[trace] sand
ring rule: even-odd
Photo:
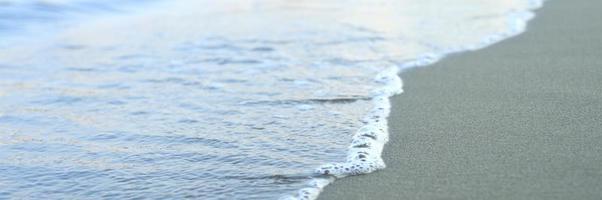
[[[537,13],[537,17],[530,22],[526,33],[481,50],[453,55],[434,65],[405,72],[401,75],[405,85],[403,94],[393,97],[393,110],[390,117],[391,141],[386,145],[383,155],[389,168],[372,174],[341,179],[326,188],[319,199],[572,199],[602,199],[602,10],[602,0],[549,0]]]

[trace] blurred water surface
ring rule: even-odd
[[[322,164],[344,160],[351,136],[363,123],[361,119],[373,106],[370,100],[374,89],[385,86],[373,78],[388,67],[401,67],[414,60],[479,45],[484,42],[498,39],[516,25],[507,15],[533,7],[527,0],[482,1],[474,0],[456,0],[445,3],[435,0],[363,1],[291,1],[269,0],[234,1],[182,0],[168,1],[0,0],[0,199],[165,199],[169,198],[224,199],[276,199],[284,195],[293,195],[311,180],[313,169]]]

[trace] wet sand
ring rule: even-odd
[[[383,155],[389,168],[372,174],[344,178],[325,188],[319,199],[564,199],[602,199],[602,22],[602,1],[588,0],[563,1],[559,0],[548,0],[529,24],[527,32],[484,49],[450,56],[432,66],[410,70],[401,74],[404,81],[404,93],[393,98],[393,110],[390,117],[391,141],[386,145]]]

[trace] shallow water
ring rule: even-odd
[[[437,0],[358,1],[351,4],[346,1],[197,1],[189,0],[167,1],[107,1],[103,2],[55,0],[0,1],[0,172],[0,198],[96,199],[101,198],[127,199],[142,198],[156,199],[175,198],[219,199],[276,199],[289,195],[295,196],[300,189],[305,188],[314,195],[320,188],[309,181],[324,180],[324,170],[328,163],[349,163],[356,152],[348,148],[357,130],[367,125],[380,127],[386,136],[387,97],[401,91],[401,83],[395,81],[398,70],[431,63],[448,53],[476,49],[521,32],[525,22],[540,2],[523,0],[503,1],[456,0],[443,4]],[[383,140],[360,145],[363,152],[370,145],[369,162],[379,162]],[[329,175],[343,176],[355,173],[329,170]]]

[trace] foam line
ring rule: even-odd
[[[534,17],[533,10],[541,7],[545,0],[529,0],[529,6],[525,10],[513,11],[507,14],[507,20],[508,29],[504,32],[487,36],[482,39],[478,44],[469,44],[464,46],[426,54],[414,60],[389,67],[377,75],[374,81],[383,85],[372,92],[373,109],[366,114],[362,120],[365,125],[358,129],[353,137],[348,149],[347,157],[345,162],[324,164],[316,169],[315,173],[322,176],[327,175],[337,178],[341,178],[352,175],[366,174],[383,169],[387,166],[381,156],[384,146],[389,141],[387,121],[390,112],[391,104],[389,98],[403,92],[403,83],[398,74],[404,70],[411,68],[430,65],[438,61],[449,54],[467,51],[472,51],[484,48],[493,44],[522,33],[526,30],[527,22]],[[301,189],[296,196],[285,197],[282,199],[294,199],[305,200],[316,199],[325,186],[334,181],[334,178],[321,178],[315,177],[308,185],[308,187]]]

